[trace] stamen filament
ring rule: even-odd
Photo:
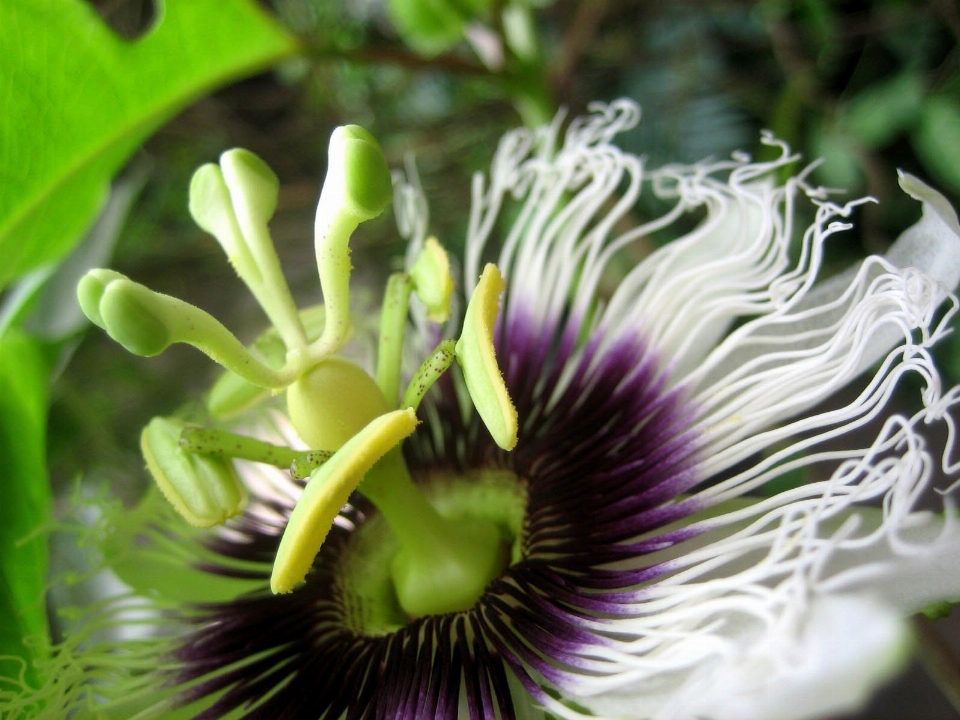
[[[391,274],[385,290],[381,315],[376,376],[376,381],[388,403],[392,406],[398,399],[402,359],[403,341],[409,307],[409,300],[413,285],[410,275],[404,272]]]
[[[289,468],[291,476],[294,480],[299,480],[308,476],[332,457],[334,453],[329,451],[316,450],[302,453],[301,456],[293,460]]]
[[[288,469],[294,462],[302,459],[308,452],[277,445],[246,436],[219,429],[196,426],[187,426],[181,432],[179,444],[184,451],[196,454],[235,458],[257,462]]]

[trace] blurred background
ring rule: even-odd
[[[562,107],[573,117],[594,101],[630,97],[642,105],[641,127],[622,137],[621,144],[654,164],[727,156],[738,148],[763,157],[759,131],[769,129],[809,160],[824,158],[812,178],[854,196],[872,195],[882,202],[859,207],[855,228],[831,242],[831,266],[839,267],[868,252],[882,252],[919,214],[919,205],[898,191],[897,167],[926,178],[960,207],[960,3],[951,0],[647,2],[623,0],[530,0],[505,7],[496,0],[461,0],[453,17],[437,10],[444,2],[275,0],[264,7],[304,43],[305,53],[198,100],[159,130],[133,158],[115,182],[130,201],[117,207],[119,222],[110,266],[138,281],[207,309],[246,341],[262,330],[264,318],[222,257],[219,246],[195,226],[187,213],[187,190],[193,169],[231,147],[246,147],[263,157],[282,180],[279,208],[271,227],[296,296],[305,304],[320,300],[312,249],[313,212],[325,168],[326,142],[333,127],[348,123],[362,124],[380,139],[393,167],[414,155],[431,211],[431,230],[455,250],[464,238],[471,174],[487,167],[501,133],[514,126],[547,121]],[[99,331],[83,335],[52,389],[48,463],[62,510],[79,478],[106,483],[132,501],[146,480],[137,446],[140,428],[154,415],[172,413],[192,394],[207,388],[216,368],[197,352],[180,345],[149,361],[129,355]],[[918,663],[909,673],[878,697],[861,718],[952,718],[958,715]],[[354,245],[355,261],[372,288],[380,287],[403,247],[389,213],[360,229]],[[150,28],[156,14],[151,0],[95,0],[96,11],[121,36],[133,40]],[[921,621],[933,644],[960,649],[960,620]],[[960,344],[944,347],[941,360],[953,383],[960,380]]]

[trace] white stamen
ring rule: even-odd
[[[770,703],[774,685],[801,692],[830,647],[817,632],[859,612],[875,620],[876,634],[858,630],[856,651],[871,661],[903,640],[897,616],[960,587],[957,570],[942,570],[942,560],[957,543],[957,524],[913,509],[938,468],[916,429],[927,422],[943,421],[948,436],[939,470],[960,471],[954,447],[960,388],[943,389],[930,349],[946,335],[959,302],[950,292],[960,279],[960,223],[943,197],[909,176],[901,180],[905,189],[924,203],[924,219],[904,234],[886,259],[874,257],[824,283],[820,277],[825,244],[867,198],[838,204],[829,191],[810,184],[811,164],[787,181],[776,180],[798,157],[767,133],[761,140],[780,154],[764,163],[736,153],[731,159],[647,169],[643,161],[611,145],[614,135],[637,124],[640,111],[624,101],[592,109],[561,133],[562,114],[547,128],[511,132],[502,139],[488,178],[474,177],[465,267],[467,293],[477,279],[484,248],[495,242],[502,247],[498,264],[509,281],[504,318],[557,329],[576,347],[552,399],[567,391],[586,337],[600,341],[590,370],[603,372],[604,352],[618,343],[641,343],[660,360],[661,379],[688,400],[695,413],[690,434],[700,440],[696,476],[710,485],[686,487],[686,502],[711,516],[692,525],[702,536],[636,562],[658,563],[663,577],[634,591],[632,617],[580,619],[579,625],[603,638],[580,653],[588,672],[571,669],[565,691],[597,711],[657,718],[689,717],[702,711],[697,699],[719,691],[711,679],[722,666],[742,696],[721,698],[716,717],[747,717],[744,697]],[[673,226],[692,210],[705,215],[699,224],[637,264],[607,294],[602,283],[623,251],[645,251],[651,235]],[[830,476],[752,503],[739,499],[791,471],[832,465]],[[910,417],[888,416],[885,405],[908,373],[921,380],[923,408]],[[897,664],[889,658],[822,702],[844,708]],[[641,191],[650,192],[668,208],[654,220],[627,222]],[[859,393],[830,410],[809,411],[876,365]],[[509,203],[518,206],[506,238],[495,237],[499,217]],[[912,566],[919,568],[917,586],[897,593],[894,580]],[[559,717],[581,717],[574,710],[546,699],[545,706]],[[758,456],[720,482],[709,480]],[[872,428],[875,440],[850,440]],[[799,220],[809,214],[814,220],[804,230]]]

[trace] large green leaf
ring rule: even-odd
[[[224,82],[263,68],[297,51],[297,41],[248,0],[158,0],[156,25],[135,42],[126,41],[106,26],[85,0],[7,0],[0,3],[0,96],[3,107],[0,141],[0,289],[27,270],[62,256],[75,243],[103,203],[110,179],[145,138],[180,109]]]
[[[39,531],[49,518],[50,492],[46,476],[45,453],[48,364],[39,344],[21,332],[11,329],[0,338],[0,659],[0,676],[18,677],[24,664],[9,657],[21,657],[26,664],[28,681],[35,680],[31,660],[46,652],[48,640],[45,599],[47,560],[46,537]]]

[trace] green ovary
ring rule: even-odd
[[[331,357],[321,362],[291,385],[287,391],[287,405],[291,423],[303,441],[313,450],[335,451],[375,418],[390,410],[382,393],[370,376],[353,362],[337,357]]]

